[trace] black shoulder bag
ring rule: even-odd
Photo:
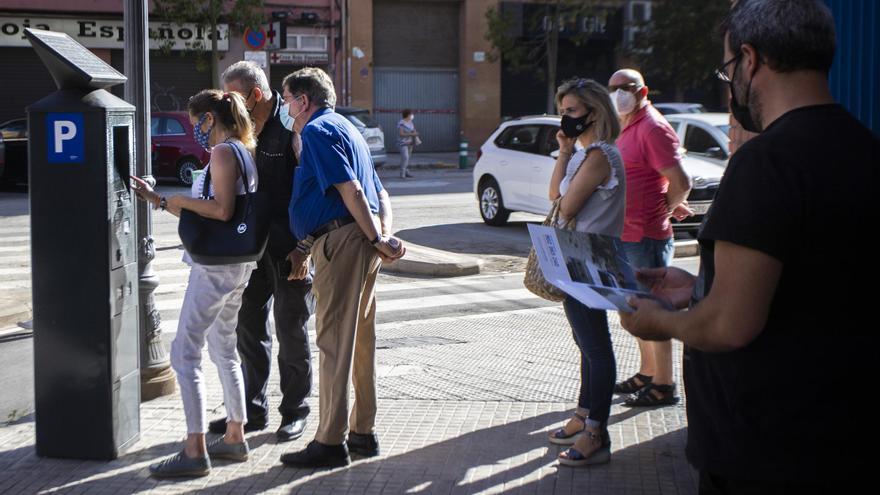
[[[256,261],[262,257],[267,243],[270,223],[269,198],[265,192],[249,192],[249,183],[244,161],[238,146],[230,144],[235,153],[245,187],[245,194],[236,196],[234,214],[228,222],[203,217],[196,213],[185,209],[181,211],[178,229],[179,236],[185,249],[196,263],[207,265],[235,264]],[[210,192],[211,172],[208,166],[201,193],[202,199],[211,199]]]

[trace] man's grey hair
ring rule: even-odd
[[[262,68],[252,61],[240,61],[231,65],[222,73],[221,80],[225,84],[235,81],[239,81],[245,91],[250,91],[254,88],[258,88],[266,95],[271,95],[271,89],[266,75]]]
[[[734,54],[739,54],[742,44],[751,44],[772,70],[780,72],[789,72],[799,70],[815,70],[828,73],[833,62],[836,44],[834,23],[830,10],[819,0],[738,0],[721,26],[722,32],[727,32],[729,47]]]
[[[308,96],[309,100],[319,107],[335,108],[336,102],[336,95],[334,86],[332,81],[328,74],[320,68],[306,67],[290,74],[285,77],[282,84],[283,88],[293,95],[304,94]]]

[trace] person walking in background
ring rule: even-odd
[[[835,22],[826,4],[816,0],[738,0],[725,21],[724,62],[715,74],[729,85],[731,113],[746,131],[760,133],[737,150],[730,160],[709,213],[700,230],[701,264],[698,278],[675,268],[642,271],[638,276],[673,307],[689,311],[669,311],[647,298],[631,300],[636,312],[620,315],[623,327],[643,340],[679,339],[685,346],[684,379],[687,395],[687,459],[699,472],[700,493],[861,493],[875,481],[876,412],[865,399],[865,379],[874,375],[878,340],[872,309],[877,303],[874,292],[856,288],[880,276],[878,265],[867,255],[850,252],[848,242],[839,244],[839,256],[829,256],[829,225],[847,239],[878,223],[877,185],[880,180],[880,139],[834,100],[828,86],[835,53]]]
[[[235,92],[242,96],[254,125],[257,141],[255,153],[256,165],[261,177],[260,190],[268,193],[272,207],[269,238],[265,254],[257,263],[243,296],[236,331],[245,381],[245,392],[248,417],[247,432],[263,430],[268,426],[268,384],[272,360],[272,337],[269,321],[270,307],[273,313],[275,333],[278,343],[278,365],[282,397],[278,409],[282,420],[276,431],[276,438],[281,441],[290,441],[302,436],[310,410],[307,400],[311,392],[312,372],[307,323],[315,308],[311,274],[300,280],[288,281],[289,267],[286,256],[297,244],[289,229],[288,209],[297,161],[292,146],[293,134],[282,122],[288,111],[279,93],[270,89],[265,73],[256,63],[244,61],[233,64],[221,76],[226,91]],[[227,418],[219,418],[209,423],[211,433],[225,432]]]
[[[414,176],[408,172],[409,163],[413,149],[419,139],[419,135],[413,124],[414,116],[413,112],[409,109],[404,109],[402,113],[402,119],[398,122],[397,127],[398,134],[397,143],[401,155],[400,170],[400,178],[413,178]]]
[[[280,460],[287,465],[302,467],[336,467],[350,464],[349,450],[364,456],[379,455],[379,443],[375,433],[376,399],[375,347],[376,280],[382,259],[392,260],[403,256],[405,249],[402,242],[389,236],[392,221],[390,199],[376,173],[366,140],[348,120],[334,111],[336,95],[332,81],[322,69],[305,68],[288,75],[283,82],[283,96],[302,140],[301,163],[297,169],[290,208],[290,228],[299,241],[296,249],[289,254],[292,269],[290,279],[298,279],[307,275],[310,256],[315,266],[314,288],[317,300],[316,315],[316,344],[320,351],[319,399],[320,417],[315,439],[303,450],[282,455]],[[355,402],[349,417],[349,382],[354,381]]]
[[[670,218],[682,219],[693,214],[687,207],[686,199],[691,187],[690,179],[682,167],[677,134],[647,98],[648,89],[641,74],[634,70],[624,69],[616,72],[610,78],[608,89],[619,115],[622,130],[617,143],[625,164],[627,180],[626,218],[622,238],[627,257],[634,268],[653,268],[670,266],[674,253],[673,232]],[[632,394],[624,403],[631,407],[670,405],[678,402],[673,377],[672,348],[671,341],[649,342],[638,340],[641,359],[639,373],[614,386],[615,393]]]
[[[606,88],[593,80],[573,79],[558,87],[556,102],[562,116],[561,129],[556,136],[559,146],[559,153],[550,182],[549,197],[551,201],[559,201],[559,221],[562,225],[575,218],[577,231],[601,234],[619,238],[623,230],[626,195],[626,176],[622,158],[613,143],[621,130]],[[579,466],[604,463],[610,460],[610,440],[607,429],[616,374],[616,364],[608,324],[606,311],[588,308],[573,297],[567,295],[563,306],[581,356],[581,382],[577,408],[573,416],[563,427],[551,432],[548,439],[553,443],[572,446],[559,455],[560,465]],[[583,147],[579,150],[574,149],[576,142]]]
[[[171,346],[171,364],[177,376],[186,417],[187,433],[184,451],[149,467],[154,477],[194,476],[207,475],[211,469],[210,457],[244,461],[249,457],[249,448],[244,436],[244,426],[247,421],[244,394],[244,385],[235,329],[243,293],[256,263],[251,262],[220,265],[203,265],[192,261],[185,251],[183,261],[192,266],[180,313],[177,334]],[[255,145],[252,125],[242,97],[235,93],[224,93],[218,90],[205,90],[189,99],[188,110],[197,143],[211,151],[211,160],[192,187],[192,197],[178,195],[167,197],[159,196],[143,179],[132,177],[134,189],[140,199],[178,216],[184,208],[206,218],[227,221],[231,219],[235,210],[236,196],[257,190],[258,172],[252,155]],[[202,351],[207,340],[210,357],[218,369],[228,421],[224,435],[207,446],[205,436],[207,429],[204,380],[201,363]],[[200,197],[208,172],[211,178],[208,200]],[[242,175],[242,167],[247,177],[247,184]]]

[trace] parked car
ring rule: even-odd
[[[365,139],[370,149],[374,165],[379,166],[383,165],[387,160],[384,137],[384,133],[381,128],[375,121],[370,114],[369,110],[354,107],[336,106],[335,111],[344,116],[359,130]]]
[[[193,127],[186,112],[152,112],[151,117],[151,135],[153,175],[157,177],[174,177],[182,184],[188,186],[192,185],[192,172],[203,168],[209,161],[210,153],[197,144],[194,138]]]
[[[703,113],[708,112],[702,104],[694,103],[656,103],[652,105],[663,115],[673,114],[696,113]]]
[[[6,121],[0,125],[0,182],[13,184],[18,183],[27,183],[28,177],[28,137],[27,120],[22,118]]]
[[[519,211],[542,215],[548,215],[551,205],[548,195],[549,183],[558,152],[558,144],[555,136],[560,124],[560,117],[544,115],[519,118],[502,123],[482,146],[479,151],[473,174],[473,184],[482,219],[487,225],[500,226],[506,223],[511,212]],[[711,162],[692,156],[684,155],[683,167],[693,181],[693,188],[688,197],[688,202],[697,215],[674,225],[676,230],[694,233],[699,226],[713,199],[725,169]]]
[[[674,114],[664,116],[676,131],[683,146],[689,155],[709,160],[721,166],[726,167],[730,155],[729,148],[729,127],[730,117],[728,113],[701,113],[697,114]]]

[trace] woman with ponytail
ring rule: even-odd
[[[184,449],[175,455],[149,467],[154,477],[194,476],[208,475],[211,468],[210,459],[247,460],[249,452],[243,428],[246,421],[243,380],[235,330],[243,292],[256,263],[251,262],[221,265],[204,265],[193,262],[188,253],[184,253],[184,261],[192,267],[180,314],[177,333],[171,347],[171,364],[177,375],[186,416],[187,434]],[[236,93],[226,93],[216,90],[204,90],[189,99],[188,109],[197,142],[211,152],[211,159],[203,174],[193,183],[191,197],[180,195],[164,197],[153,191],[149,184],[137,177],[132,178],[135,191],[141,199],[177,217],[184,208],[206,218],[227,221],[234,215],[236,196],[257,190],[257,171],[252,154],[255,146],[254,133],[243,98]],[[217,367],[222,386],[228,421],[225,435],[206,445],[205,390],[201,363],[202,351],[206,340],[210,357]],[[209,192],[202,198],[202,190],[208,171],[211,178]],[[246,173],[247,185],[242,174],[242,168]]]

